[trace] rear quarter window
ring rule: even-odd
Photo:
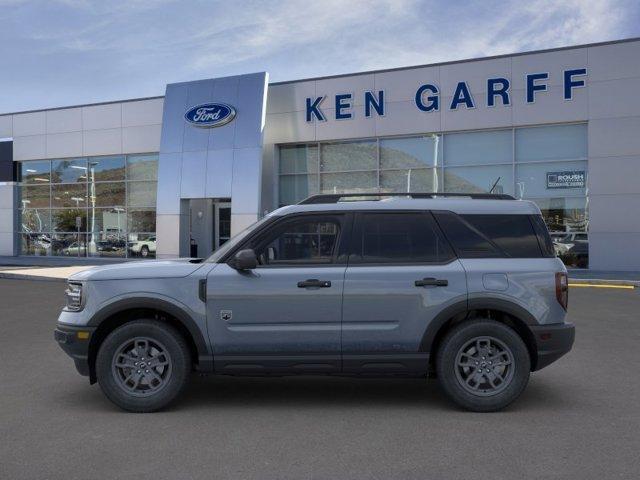
[[[500,257],[523,258],[538,258],[544,256],[538,235],[529,215],[516,215],[476,214],[458,215],[451,212],[440,212],[435,214],[439,224],[456,250],[459,258],[493,258]]]

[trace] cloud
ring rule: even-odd
[[[266,70],[274,81],[422,64],[617,39],[640,34],[640,6],[636,0],[482,0],[278,0],[193,0],[186,2],[179,0],[0,0],[0,15],[4,28],[0,30],[0,53],[6,75],[0,77],[0,107],[4,111],[162,94],[165,83]]]

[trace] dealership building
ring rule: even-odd
[[[640,271],[640,38],[603,43],[468,60],[284,82],[270,83],[266,72],[166,85],[166,96],[5,114],[0,114],[0,256],[108,258],[205,256],[268,212],[317,193],[376,192],[504,193],[537,203],[554,238],[557,252],[569,267]]]

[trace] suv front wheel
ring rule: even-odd
[[[518,334],[511,328],[494,320],[476,319],[461,323],[448,332],[438,350],[436,360],[436,368],[439,381],[446,395],[460,406],[468,410],[481,412],[496,411],[506,407],[518,398],[527,385],[530,373],[530,357],[526,346]]]
[[[117,328],[107,336],[101,345],[96,360],[96,373],[98,382],[105,395],[116,405],[126,410],[134,412],[149,412],[158,410],[167,406],[180,394],[186,384],[191,368],[191,362],[189,349],[182,335],[171,326],[151,320],[136,320]]]

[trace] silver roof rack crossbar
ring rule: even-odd
[[[511,195],[505,194],[475,193],[447,193],[425,192],[423,193],[352,193],[330,194],[321,194],[313,195],[299,202],[298,205],[313,204],[338,203],[343,199],[352,199],[357,200],[361,199],[368,200],[377,200],[390,197],[406,197],[414,199],[419,199],[445,197],[455,197],[460,198],[483,199],[506,200],[516,200]]]

